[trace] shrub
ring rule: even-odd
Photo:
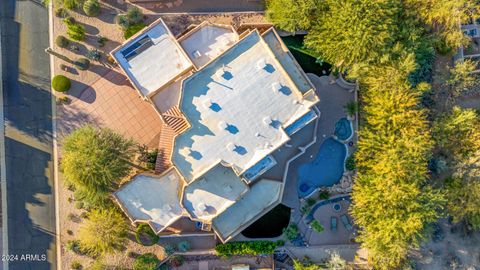
[[[152,253],[147,253],[137,257],[134,262],[133,269],[136,270],[154,270],[158,267],[159,262],[158,258]]]
[[[187,241],[182,241],[178,243],[177,248],[180,252],[186,252],[190,250],[190,243]]]
[[[136,24],[142,21],[143,19],[143,14],[141,10],[137,7],[135,6],[133,6],[128,9],[126,16],[131,24]]]
[[[283,241],[242,241],[238,242],[231,242],[223,244],[218,245],[214,248],[219,256],[245,255],[273,254],[274,250],[279,246],[285,245]]]
[[[60,7],[55,10],[55,16],[60,18],[64,18],[68,16],[68,12],[65,8],[61,7]]]
[[[62,35],[58,35],[60,36],[57,36],[55,42],[58,47],[62,48],[66,48],[69,44],[70,43],[68,39]]]
[[[73,24],[77,23],[76,22],[76,21],[73,17],[69,16],[67,17],[65,17],[63,21],[67,26]]]
[[[345,166],[348,171],[351,171],[355,169],[356,168],[356,164],[355,159],[353,155],[351,155],[346,159]]]
[[[81,263],[77,261],[73,261],[71,264],[71,269],[75,270],[79,270],[82,269],[82,265]]]
[[[52,81],[52,86],[55,91],[61,92],[65,92],[69,90],[71,86],[71,82],[70,79],[62,75],[55,75]]]
[[[108,40],[108,38],[102,36],[98,36],[97,42],[99,46],[99,47],[103,47]]]
[[[351,101],[346,104],[345,109],[347,113],[349,116],[353,116],[357,113],[358,109],[358,103],[353,101]]]
[[[149,246],[153,245],[157,243],[159,239],[159,236],[155,234],[155,233],[148,224],[142,223],[136,228],[136,232],[135,237],[137,242],[145,246]],[[144,241],[145,236],[148,237],[148,241]]]
[[[96,49],[89,49],[86,55],[87,58],[93,61],[99,61],[101,57],[101,56],[100,52]]]
[[[132,250],[130,250],[126,252],[127,257],[132,258],[134,259],[138,257],[139,255],[138,253]]]
[[[170,256],[168,263],[171,267],[180,267],[184,262],[184,257],[180,255],[175,255],[171,257]]]
[[[168,244],[164,246],[164,251],[168,257],[169,256],[171,255],[175,252],[175,248],[172,246]]]
[[[77,216],[73,213],[69,213],[67,216],[70,221],[74,221],[76,217]]]
[[[90,65],[90,61],[86,58],[78,58],[74,63],[75,67],[76,67],[80,70],[86,70],[88,69]]]
[[[84,207],[84,203],[81,201],[76,201],[74,206],[75,206],[76,209],[82,209]]]
[[[67,24],[67,35],[72,39],[78,41],[82,41],[85,37],[85,30],[84,26],[77,23],[71,23]]]
[[[80,244],[78,240],[68,240],[66,244],[66,249],[75,253],[80,254]]]
[[[327,200],[330,196],[330,195],[328,191],[329,190],[322,190],[319,194],[319,200]]]
[[[313,206],[315,204],[316,200],[310,197],[311,198],[307,198],[306,203],[309,207]]]
[[[319,233],[323,231],[324,231],[324,227],[316,220],[315,220],[310,224],[313,230]]]
[[[73,231],[72,230],[68,230],[66,231],[68,235],[73,235]]]
[[[129,28],[128,27],[130,23],[126,15],[121,14],[117,16],[116,19],[115,18],[117,24],[123,29]]]
[[[76,7],[77,9],[78,3],[76,0],[63,0],[63,6],[68,9],[71,10],[75,9]]]
[[[289,226],[283,229],[283,233],[286,239],[290,241],[291,241],[296,238],[299,232],[297,225],[293,224],[290,224]]]
[[[86,15],[91,17],[95,17],[99,15],[100,11],[100,3],[96,0],[86,0],[83,5],[83,9]]]
[[[134,25],[129,25],[124,31],[124,37],[125,39],[129,39],[130,37],[134,35],[141,30],[146,26],[143,22],[139,22],[141,23],[132,24]]]

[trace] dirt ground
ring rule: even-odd
[[[446,220],[441,220],[440,225],[444,234],[444,239],[440,241],[430,241],[421,247],[420,251],[415,253],[414,257],[417,263],[418,269],[431,270],[453,270],[458,269],[473,270],[477,269],[480,264],[480,232],[466,236],[462,232],[451,232],[455,230],[454,226],[450,225]]]

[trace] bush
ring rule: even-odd
[[[70,79],[62,75],[55,75],[52,81],[52,86],[55,91],[61,92],[65,92],[69,90],[71,86],[71,82]]]
[[[154,270],[158,267],[159,262],[158,258],[152,253],[147,253],[137,257],[134,262],[133,269],[136,270]]]
[[[69,16],[67,17],[65,17],[63,21],[67,26],[73,24],[77,23],[76,22],[76,21],[73,17]]]
[[[319,233],[323,231],[324,231],[324,227],[316,220],[315,220],[310,224],[313,230]]]
[[[71,23],[67,24],[67,35],[72,39],[78,41],[82,41],[85,37],[85,30],[84,26],[77,23]]]
[[[65,8],[61,7],[60,7],[55,10],[55,16],[60,18],[64,18],[68,16],[68,12]]]
[[[80,70],[86,70],[88,69],[90,65],[90,61],[86,58],[78,58],[74,63],[75,67],[76,67]]]
[[[76,209],[82,209],[84,207],[84,203],[81,201],[76,201],[74,206],[75,206]]]
[[[182,241],[178,243],[177,248],[180,252],[186,252],[190,250],[190,243],[187,241]]]
[[[78,240],[68,240],[66,244],[66,249],[75,253],[80,254],[81,254],[80,248],[80,244]]]
[[[290,241],[291,241],[296,238],[299,232],[297,225],[293,224],[290,224],[288,227],[283,229],[283,233],[286,239]]]
[[[141,23],[132,24],[134,25],[129,25],[124,31],[124,37],[125,39],[129,39],[130,37],[134,35],[141,30],[146,26],[143,22],[139,22]]]
[[[62,48],[66,48],[70,43],[70,41],[65,37],[61,35],[60,35],[55,38],[55,45],[56,43],[58,47]]]
[[[64,7],[70,10],[72,10],[76,8],[77,8],[78,4],[79,3],[75,0],[63,0],[63,3]]]
[[[307,206],[311,207],[312,206],[316,203],[316,200],[310,197],[311,198],[307,198],[306,202]]]
[[[285,245],[283,241],[242,241],[238,242],[231,242],[223,244],[218,245],[214,248],[219,256],[245,255],[273,254],[274,250],[279,246]]]
[[[136,24],[142,21],[143,19],[143,14],[141,10],[137,7],[135,6],[133,6],[128,9],[126,16],[131,24]]]
[[[168,244],[164,246],[164,251],[168,257],[169,256],[171,255],[175,252],[175,248],[172,246]]]
[[[91,17],[95,17],[99,15],[100,11],[100,3],[96,0],[88,0],[84,2],[83,9],[86,15]]]
[[[319,194],[319,200],[325,200],[329,199],[330,195],[328,191],[329,190],[322,190]]]
[[[159,239],[159,236],[155,234],[155,233],[148,224],[142,223],[136,229],[135,237],[137,242],[145,246],[149,246],[153,245],[157,243]],[[145,241],[145,237],[148,237],[148,241]]]
[[[170,256],[168,263],[171,267],[180,267],[184,262],[184,257],[180,255],[175,255],[171,257]]]
[[[96,49],[89,49],[86,55],[87,58],[93,61],[99,61],[101,57],[101,56],[100,52]]]
[[[108,38],[102,36],[98,36],[97,42],[99,46],[99,47],[103,47],[108,40]]]
[[[72,230],[68,230],[66,231],[68,235],[73,235],[73,231]]]
[[[82,265],[81,263],[77,261],[73,261],[71,264],[71,269],[75,270],[79,270],[82,269]]]
[[[345,164],[346,170],[351,171],[355,169],[356,167],[355,159],[353,155],[350,155],[346,160]]]

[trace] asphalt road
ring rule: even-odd
[[[8,241],[9,269],[56,269],[55,220],[55,210],[53,170],[52,118],[49,57],[44,51],[48,45],[48,13],[45,7],[30,0],[0,0],[0,18],[2,38],[4,125],[5,123],[5,154],[7,189]]]

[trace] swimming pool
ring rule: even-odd
[[[299,197],[305,197],[311,194],[316,189],[319,187],[331,186],[339,182],[344,172],[344,165],[347,152],[346,146],[333,138],[327,138],[322,144],[314,160],[310,162],[301,165],[298,170],[298,183],[297,188]]]
[[[351,122],[346,118],[341,118],[335,125],[335,129],[334,134],[338,139],[343,141],[347,140],[351,137],[353,132]]]

